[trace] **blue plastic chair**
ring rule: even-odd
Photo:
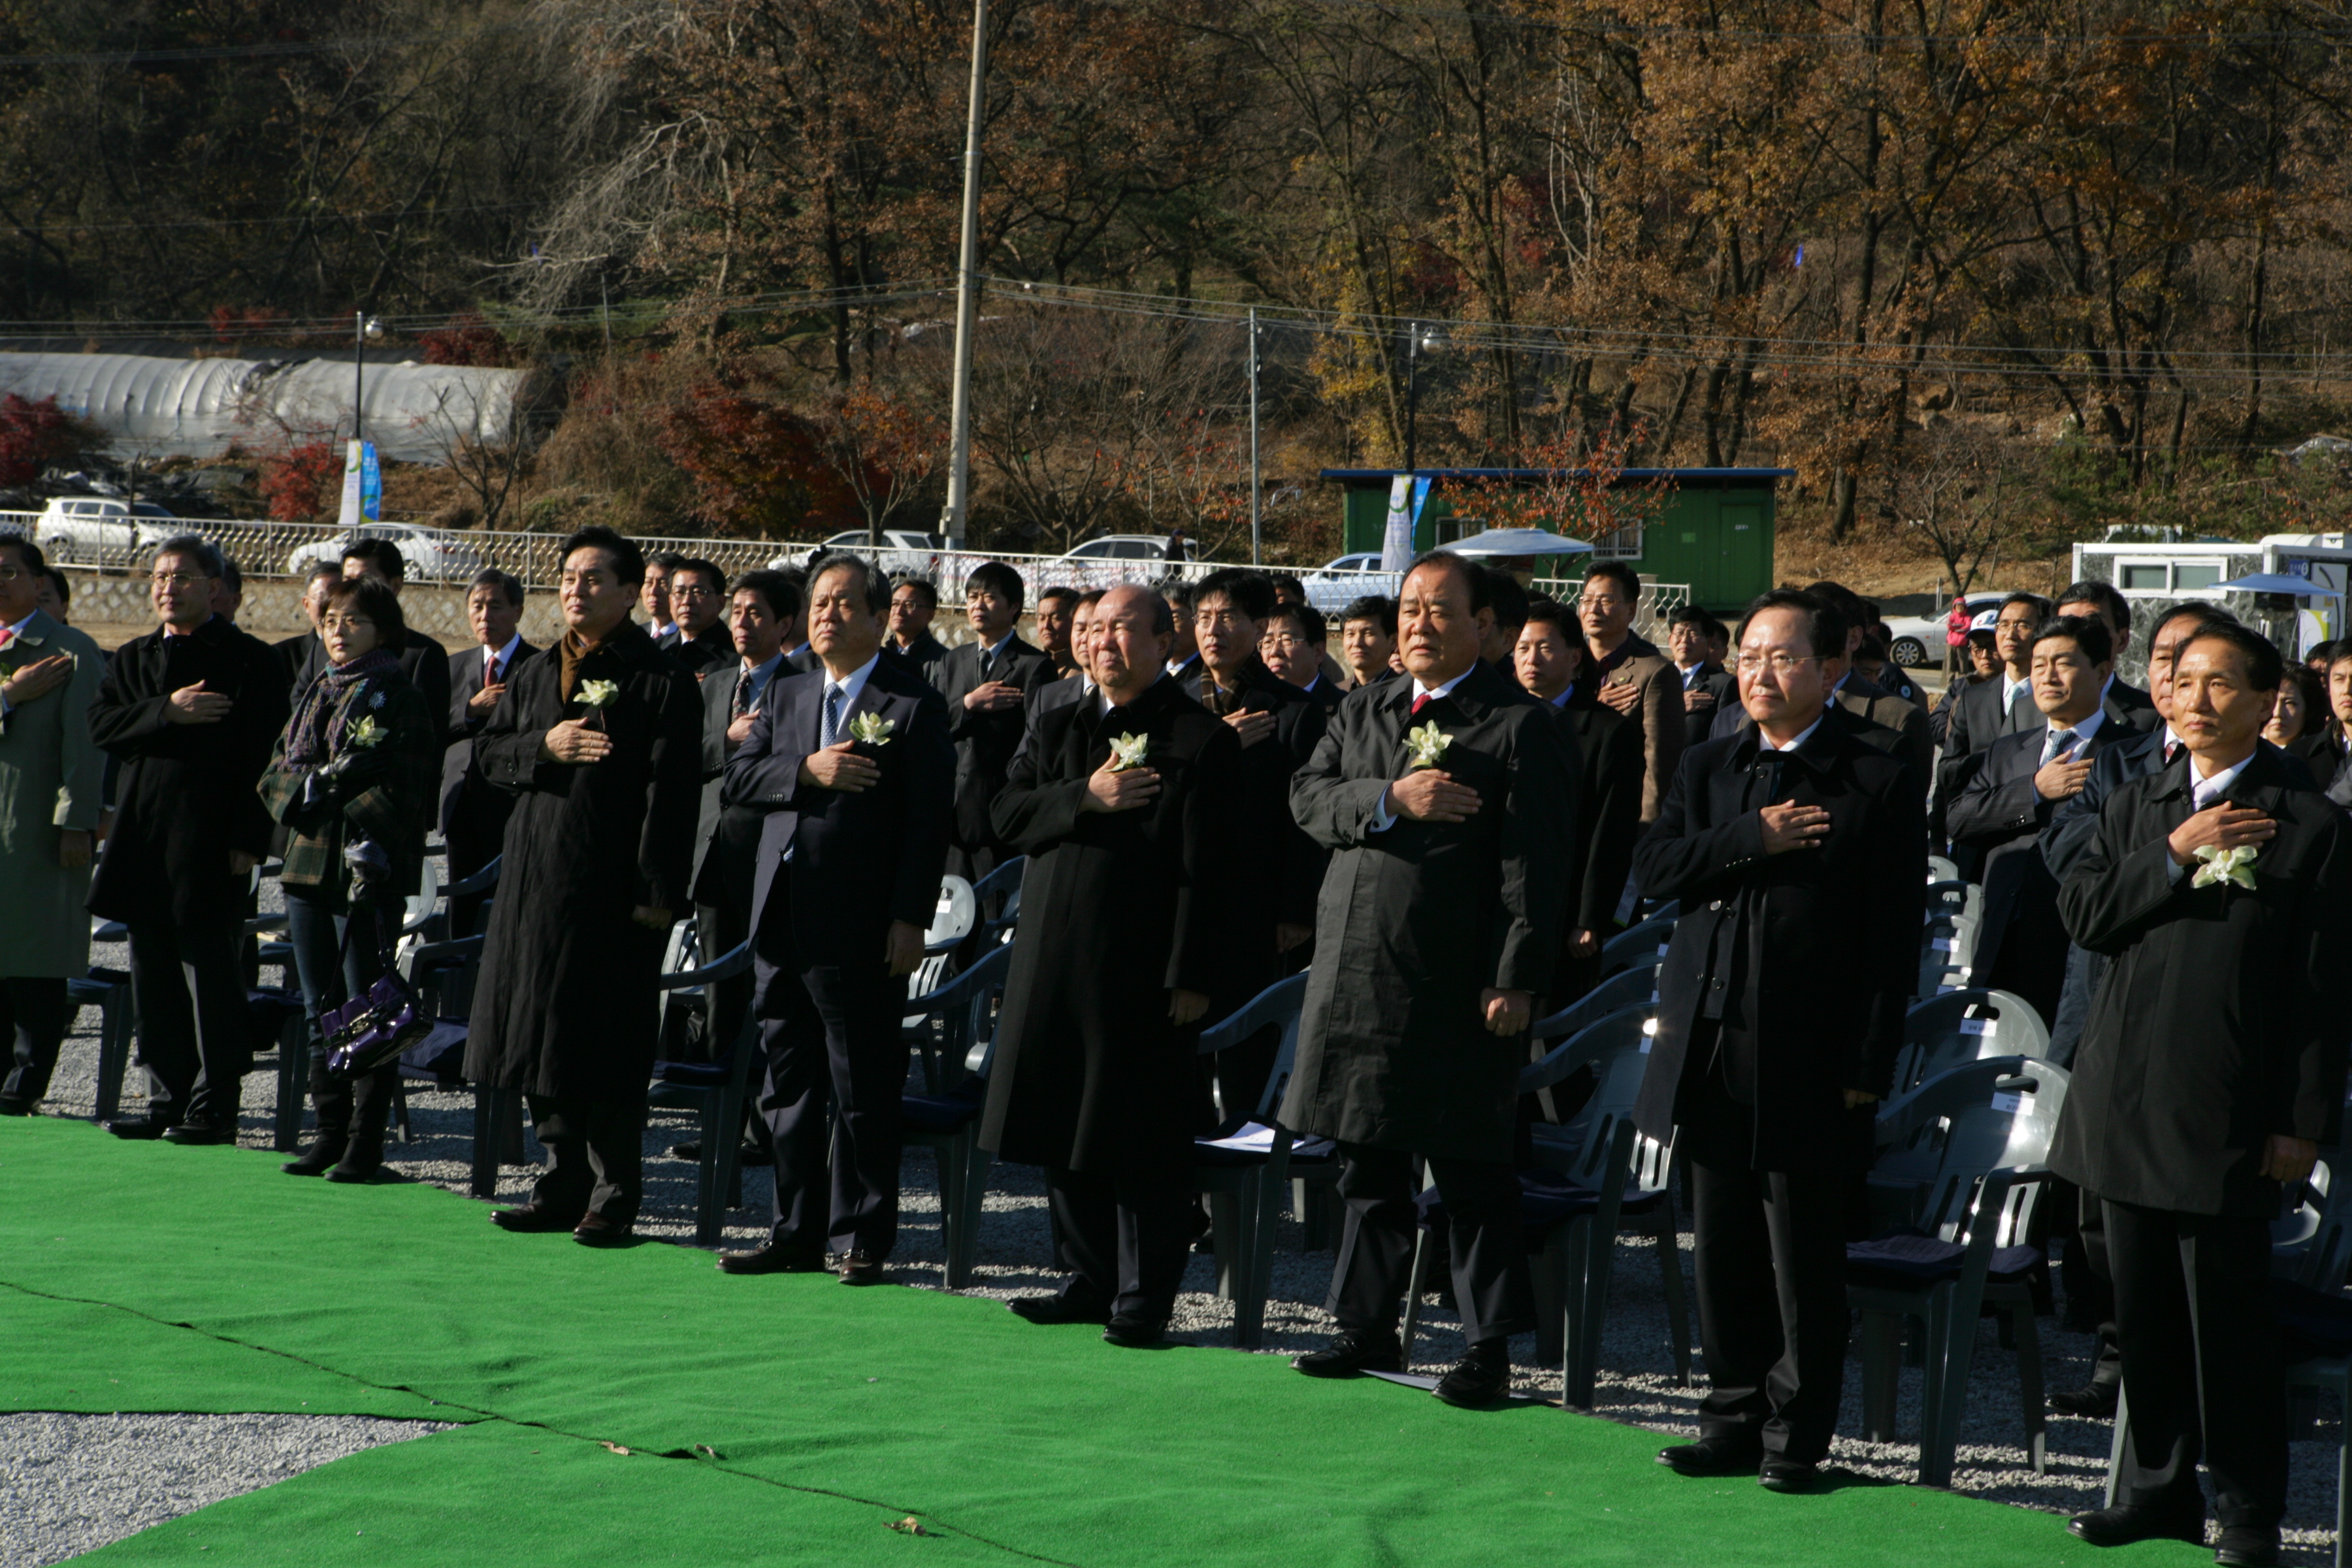
[[[1308,1158],[1298,1155],[1292,1132],[1276,1116],[1294,1063],[1307,975],[1302,973],[1276,982],[1228,1016],[1201,1030],[1198,1049],[1204,1059],[1240,1045],[1271,1026],[1279,1026],[1280,1037],[1273,1067],[1253,1115],[1211,1136],[1194,1140],[1192,1170],[1195,1193],[1209,1196],[1220,1296],[1234,1302],[1235,1344],[1250,1348],[1259,1343],[1271,1274],[1274,1232],[1286,1184],[1310,1163],[1336,1170],[1336,1153],[1326,1146]],[[1249,1147],[1232,1146],[1247,1136]]]
[[[936,1019],[941,1037],[953,1043],[943,1065],[950,1069],[945,1088],[933,1081],[925,1094],[904,1094],[901,1104],[904,1143],[932,1149],[939,1179],[945,1279],[948,1289],[964,1289],[971,1283],[988,1173],[993,1158],[978,1144],[978,1134],[996,1037],[995,1007],[1009,974],[1011,949],[1001,946],[990,949],[976,964],[912,1003],[927,1026]]]

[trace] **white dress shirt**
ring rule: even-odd
[[[1417,703],[1424,698],[1437,698],[1446,696],[1477,667],[1474,664],[1471,668],[1433,688],[1426,685],[1417,677],[1413,679],[1414,692],[1412,701]],[[1391,790],[1384,791],[1376,805],[1374,818],[1367,831],[1374,833],[1382,832],[1392,826],[1398,819],[1393,808]]]
[[[1801,747],[1821,727],[1826,717],[1826,707],[1822,715],[1785,745],[1776,745],[1759,728],[1758,731],[1759,750],[1766,752],[1792,752]]]
[[[2201,774],[2200,760],[2191,755],[2189,769],[2192,798],[2192,812],[2200,812],[2226,797],[2227,793],[2254,757],[2251,754],[2238,763],[2208,776]],[[2170,882],[2177,883],[2189,870],[2168,852],[2167,858],[2168,878]],[[2168,739],[2171,735],[2168,726]]]

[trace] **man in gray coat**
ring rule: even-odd
[[[1478,654],[1494,621],[1484,572],[1443,551],[1418,560],[1403,580],[1399,616],[1405,678],[1350,692],[1290,791],[1294,816],[1333,856],[1322,885],[1297,1065],[1282,1115],[1292,1128],[1339,1142],[1346,1226],[1328,1304],[1341,1331],[1331,1345],[1293,1363],[1308,1375],[1338,1376],[1401,1367],[1395,1323],[1414,1247],[1412,1155],[1423,1154],[1448,1208],[1454,1285],[1470,1352],[1435,1390],[1448,1404],[1481,1405],[1509,1390],[1508,1336],[1535,1327],[1512,1157],[1518,1072],[1534,997],[1547,993],[1561,944],[1577,810],[1578,773],[1565,729]]]

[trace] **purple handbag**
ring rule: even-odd
[[[361,1077],[394,1061],[403,1051],[431,1033],[435,1021],[397,970],[388,970],[362,995],[321,1016],[320,1028],[327,1046],[326,1070],[334,1077]]]

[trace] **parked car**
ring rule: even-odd
[[[1948,601],[1943,609],[1931,616],[1892,617],[1886,622],[1893,637],[1888,657],[1898,666],[1914,669],[1942,665],[1948,647],[1946,620],[1950,607]],[[1998,606],[2006,595],[2005,592],[1978,592],[1966,596],[1966,605],[1972,618]]]
[[[1328,618],[1341,615],[1349,604],[1366,595],[1381,595],[1394,597],[1401,589],[1401,574],[1381,572],[1382,552],[1377,552],[1345,553],[1301,578],[1310,606]]]
[[[199,527],[152,503],[100,497],[69,496],[51,499],[35,525],[34,539],[46,556],[53,562],[126,565],[173,534]]]
[[[1107,535],[1084,542],[1059,559],[1066,562],[1092,563],[1118,560],[1139,560],[1166,563],[1168,537],[1163,535]],[[1197,559],[1197,547],[1188,539],[1183,557],[1187,562]]]
[[[408,582],[467,583],[486,564],[478,548],[453,532],[410,523],[371,523],[297,547],[289,556],[285,571],[291,576],[305,576],[314,564],[339,563],[349,546],[358,539],[370,537],[388,539],[400,548]]]
[[[878,563],[885,573],[895,577],[902,574],[929,577],[936,573],[944,540],[919,531],[884,529]],[[804,551],[781,552],[767,563],[771,569],[791,567],[804,569],[822,553],[840,549],[863,553],[869,550],[869,531],[862,528],[839,532]]]

